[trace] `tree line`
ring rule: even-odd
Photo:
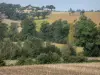
[[[33,17],[38,17],[38,20],[41,15],[44,20],[48,14],[49,15],[52,11],[54,8],[55,10],[55,6],[51,5],[50,5],[39,7],[32,6],[30,5],[23,7],[21,5],[17,4],[12,4],[0,3],[0,13],[5,14],[6,15],[8,19],[18,20],[22,20],[30,16]],[[29,13],[25,13],[24,10],[27,10],[25,9],[30,10],[32,11]],[[42,11],[39,11],[40,10]]]

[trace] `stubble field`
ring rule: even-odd
[[[48,19],[49,22],[53,22],[59,19],[67,20],[69,23],[73,23],[74,21],[75,20],[79,20],[80,14],[79,12],[75,12],[75,13],[71,15],[70,16],[68,12],[53,12]],[[100,21],[100,12],[85,12],[85,15],[89,18],[95,23],[98,25],[99,25]]]
[[[100,63],[81,63],[79,64],[56,64],[42,65],[38,65],[24,66],[20,66],[6,67],[0,67],[0,75],[100,75]]]

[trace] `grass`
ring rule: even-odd
[[[6,67],[0,67],[0,75],[100,75],[100,63],[77,63],[79,64],[73,63],[75,64],[56,64],[42,65],[38,65],[24,66],[20,66]]]
[[[42,22],[47,20],[35,20],[36,26],[36,30],[39,31],[40,31],[41,25]]]

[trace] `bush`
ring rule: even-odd
[[[30,58],[26,58],[22,57],[23,58],[20,58],[16,64],[17,65],[30,65],[37,64],[37,61],[34,60]]]
[[[21,49],[21,45],[20,47],[17,43],[10,41],[12,40],[6,39],[2,42],[0,42],[0,56],[1,58],[6,60],[7,59],[15,59],[19,57],[20,57],[21,53],[20,54]]]
[[[23,45],[22,51],[22,55],[25,57],[29,57],[33,58],[37,57],[37,54],[38,56],[41,52],[42,46],[43,43],[42,40],[41,40],[37,38],[33,38],[29,40],[26,40]]]
[[[37,56],[37,59],[40,64],[45,64],[56,63],[60,61],[60,56],[56,53],[51,53],[51,52],[47,54],[45,53],[41,53],[41,54]]]
[[[24,65],[25,63],[25,59],[26,58],[22,57],[20,58],[19,58],[17,63],[15,64],[18,65]]]
[[[37,63],[34,59],[34,62],[31,58],[27,58],[25,61],[25,65],[30,65],[37,64]]]
[[[56,53],[52,53],[52,57],[51,55],[52,59],[51,59],[53,63],[56,63],[60,61],[60,56]]]
[[[42,53],[46,53],[47,54],[51,52],[52,53],[57,53],[60,57],[61,55],[60,49],[53,45],[48,45],[48,46],[42,49],[41,52]]]
[[[37,59],[40,64],[45,64],[49,63],[49,58],[48,54],[42,53],[41,54],[37,56]]]
[[[64,62],[71,63],[84,62],[88,61],[87,60],[87,58],[79,56],[65,56],[67,57],[63,57],[64,61]]]
[[[5,66],[6,64],[1,58],[0,61],[0,66]]]

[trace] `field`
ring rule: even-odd
[[[69,23],[73,23],[75,21],[73,20],[78,20],[80,16],[81,15],[77,12],[70,16],[68,12],[53,12],[50,16],[48,20],[49,22],[53,22],[59,19],[67,20]],[[98,25],[99,25],[100,21],[100,12],[85,12],[85,15],[92,20]]]
[[[100,63],[80,63],[78,64],[56,64],[42,65],[38,65],[24,66],[20,66],[6,67],[0,67],[0,75],[100,75]]]
[[[35,21],[37,25],[37,27],[36,25],[38,32],[41,26],[39,25],[44,21],[49,21],[47,22],[51,23],[59,19],[66,20],[69,22],[67,23],[72,23],[75,21],[73,20],[78,20],[80,16],[81,15],[77,12],[70,16],[68,12],[52,12],[52,13],[47,19],[43,20],[42,19],[40,20],[35,20]],[[100,12],[85,12],[85,15],[93,21],[94,21],[94,24],[95,22],[98,26],[100,22]],[[11,23],[12,22],[18,23],[19,26],[20,22],[21,21],[17,21],[6,19],[4,19],[3,22],[8,24],[9,26]]]

